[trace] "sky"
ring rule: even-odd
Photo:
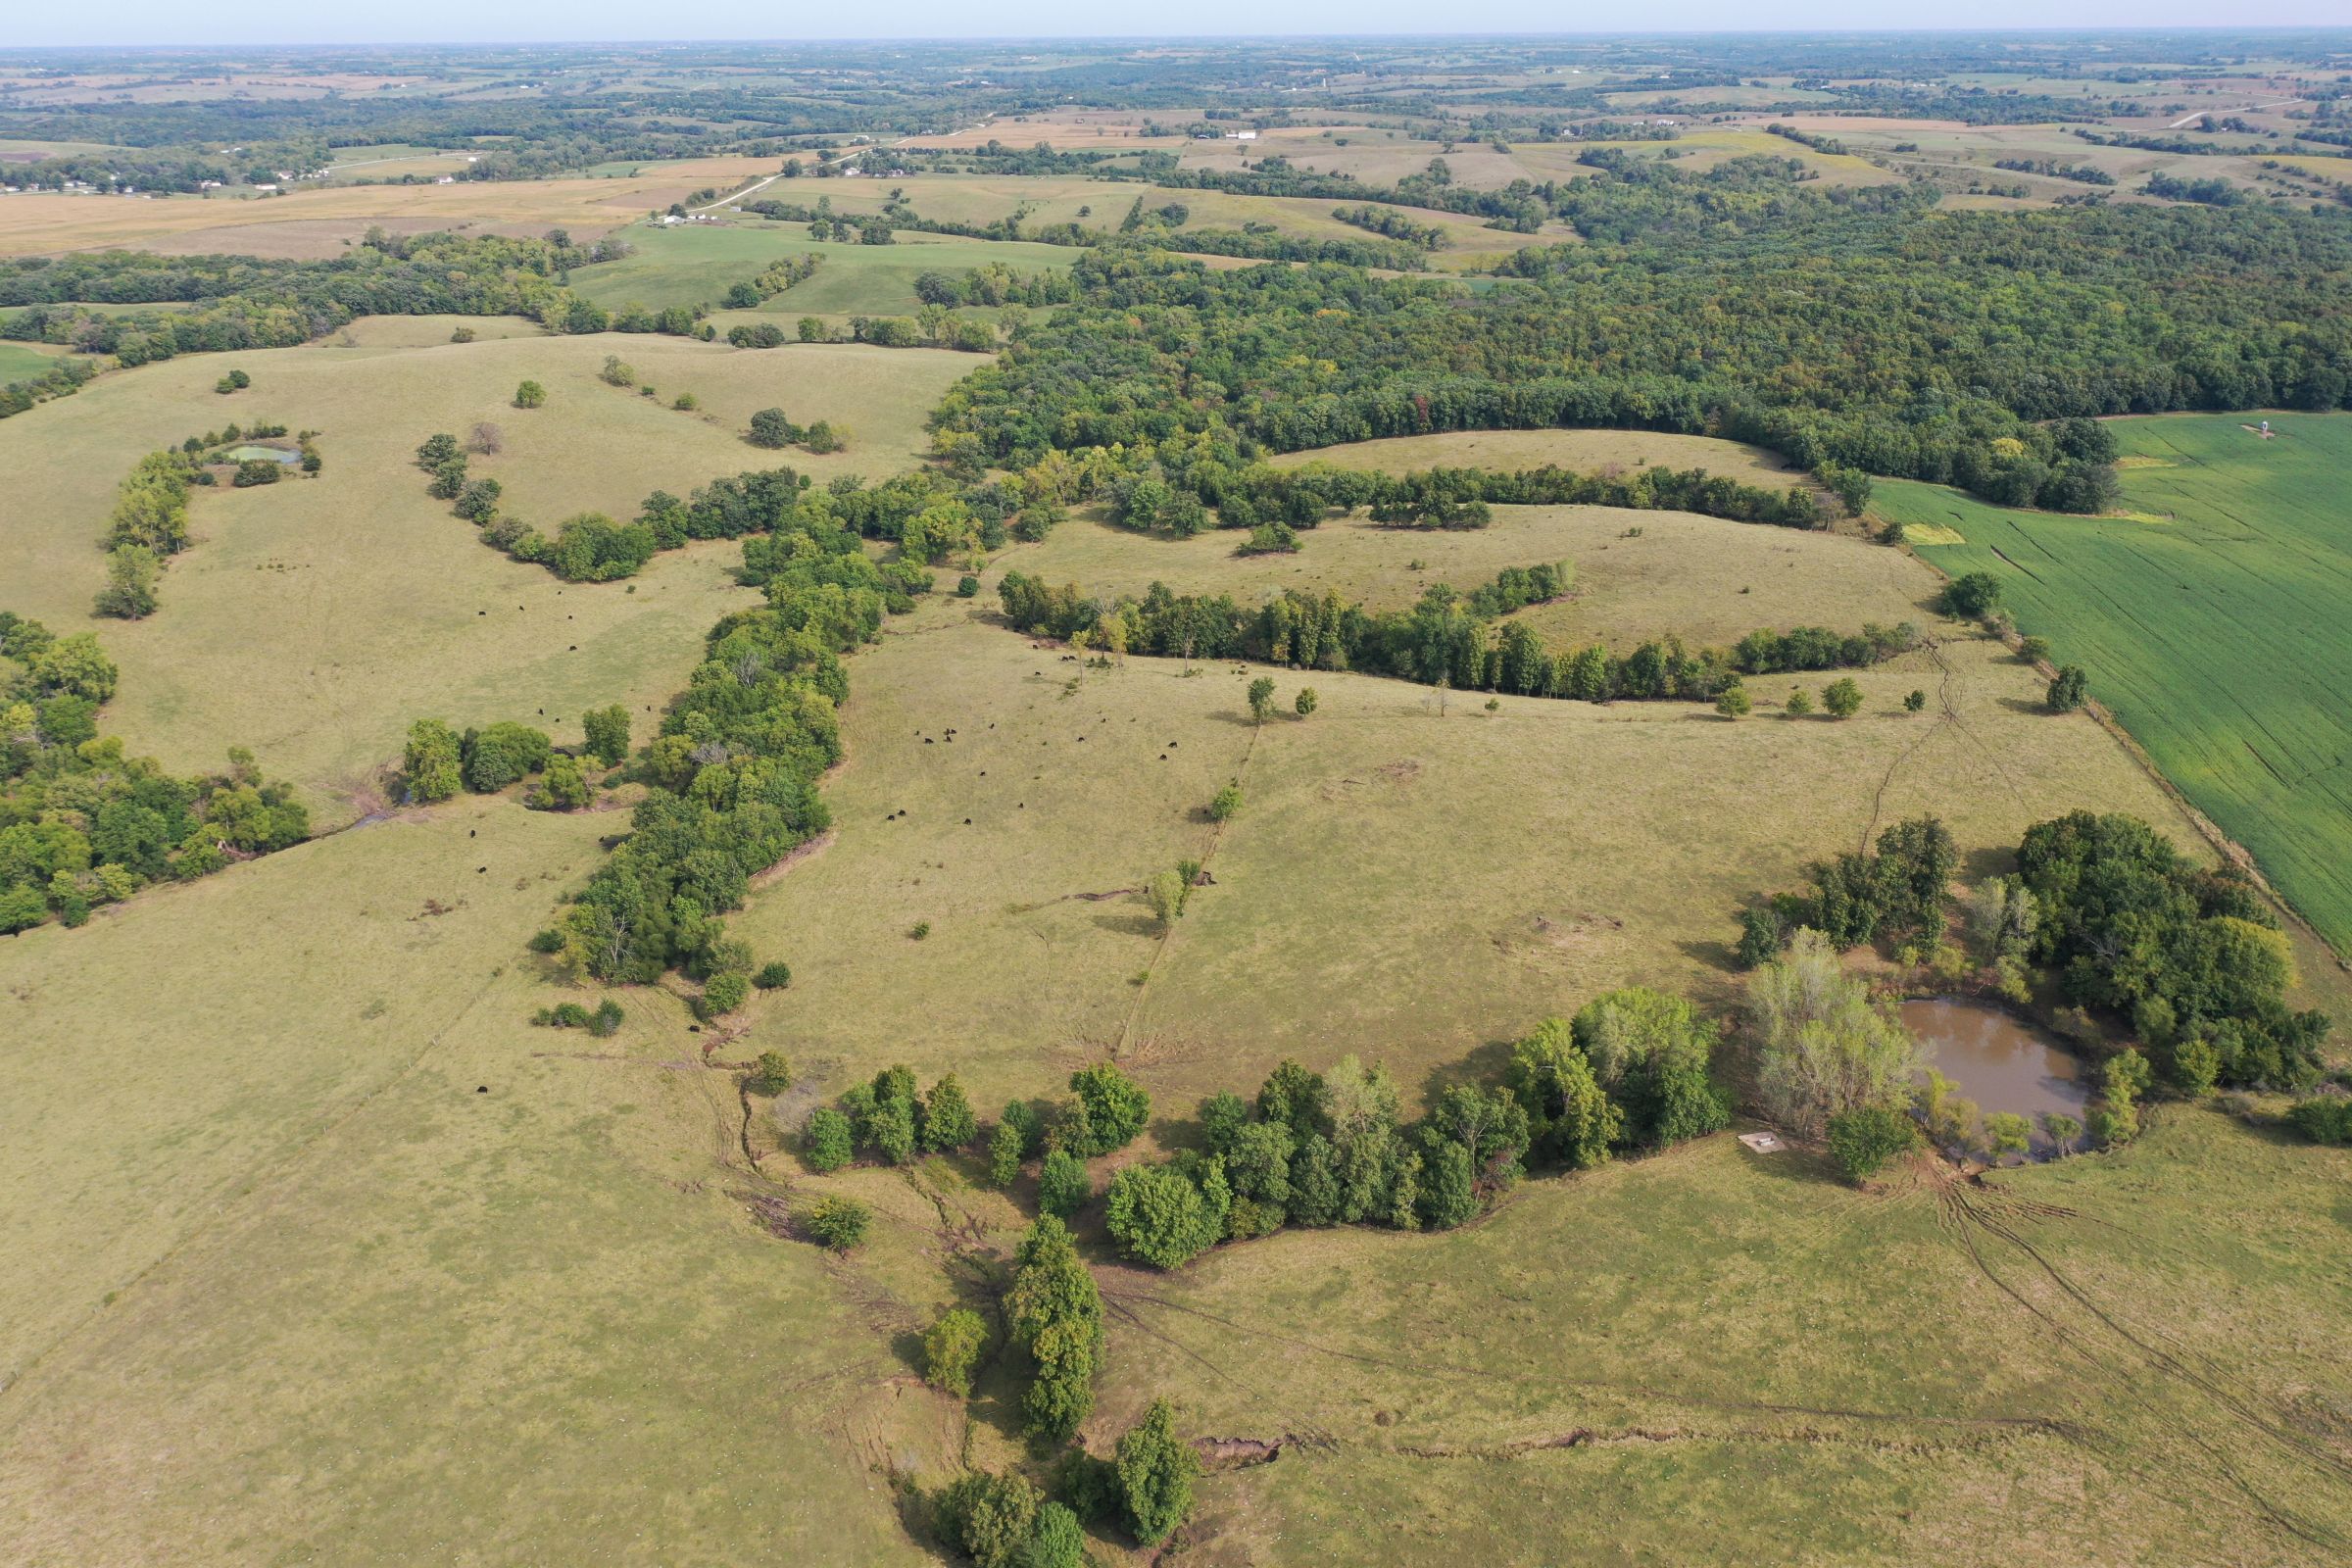
[[[1180,36],[1412,33],[1493,33],[1926,28],[2203,27],[2239,23],[2269,26],[2352,26],[2352,0],[2272,0],[2258,8],[2217,8],[2207,0],[1970,0],[1892,9],[1882,0],[1650,0],[1637,8],[1545,0],[1456,0],[1439,10],[1404,0],[1196,0],[1167,8],[1159,24],[1130,9],[1075,0],[1005,0],[981,8],[949,0],[896,0],[891,5],[786,8],[767,0],[689,0],[659,6],[639,0],[412,0],[323,4],[317,0],[240,0],[233,6],[192,6],[184,0],[93,0],[70,6],[22,0],[0,31],[0,50],[87,45],[206,45],[839,38]]]

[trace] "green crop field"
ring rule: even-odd
[[[2352,604],[2352,416],[2277,415],[2269,442],[2247,429],[2254,416],[2181,416],[2113,421],[2123,447],[2124,517],[2084,518],[2004,511],[1942,488],[1883,481],[1873,507],[1891,520],[1953,531],[1961,542],[1923,544],[1921,553],[1946,572],[1993,571],[2021,630],[2049,638],[2057,661],[2085,667],[2092,697],[2107,706],[2195,805],[2253,855],[2279,889],[2339,951],[2352,951],[2352,639],[2343,634]]]
[[[585,296],[611,309],[634,303],[656,310],[674,305],[717,305],[730,285],[749,280],[768,264],[784,256],[814,254],[824,259],[818,273],[766,302],[763,311],[793,315],[911,314],[921,303],[913,288],[915,277],[932,270],[952,274],[998,263],[1031,271],[1067,268],[1080,253],[1069,247],[971,240],[903,231],[890,246],[814,242],[800,224],[759,224],[746,220],[741,226],[694,225],[670,229],[633,228],[626,232],[636,254],[574,272],[574,286]]]

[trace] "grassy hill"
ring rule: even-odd
[[[0,536],[0,603],[66,632],[97,624],[123,674],[109,719],[131,747],[180,769],[217,765],[227,745],[251,746],[272,773],[305,785],[330,821],[354,815],[373,768],[395,756],[409,718],[431,711],[463,724],[543,716],[559,731],[587,707],[619,700],[639,711],[673,693],[709,626],[727,609],[757,599],[727,575],[740,554],[723,545],[663,556],[629,583],[564,585],[542,568],[505,560],[428,494],[412,455],[425,436],[492,420],[505,432],[504,450],[473,465],[505,485],[508,509],[544,528],[586,509],[627,517],[656,487],[681,494],[716,475],[787,464],[823,480],[855,472],[879,477],[912,464],[923,446],[922,412],[976,362],[966,355],[802,344],[764,353],[654,336],[501,337],[492,321],[474,343],[450,344],[448,318],[362,322],[350,342],[172,361],[108,376],[82,392],[0,422],[0,447],[21,510]],[[198,491],[191,510],[195,544],[169,568],[160,612],[140,622],[92,622],[89,606],[105,572],[99,544],[121,476],[137,455],[237,418],[319,430],[320,476],[252,491]],[[850,450],[826,457],[757,450],[740,438],[751,412],[770,404],[846,428]],[[603,385],[597,371],[607,354],[623,356],[660,399]],[[508,406],[525,376],[547,385],[548,407],[531,413]],[[232,365],[250,372],[252,389],[225,399],[211,386]],[[688,390],[704,403],[694,415],[667,406]]]
[[[1992,571],[2022,631],[2049,638],[2057,661],[2085,667],[2093,697],[2108,707],[2196,806],[2253,853],[2268,875],[2339,951],[2352,951],[2352,717],[2342,695],[2351,688],[2352,539],[2352,416],[2273,416],[2274,440],[2261,440],[2249,416],[2180,416],[2112,421],[2123,448],[2124,516],[2088,518],[2005,511],[1938,487],[1882,481],[1873,509],[1893,521],[1949,532],[1925,536],[1921,553],[1946,572]]]

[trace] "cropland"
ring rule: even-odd
[[[2084,666],[2096,696],[2199,809],[2249,850],[2289,900],[2339,949],[2352,945],[2352,735],[2341,694],[2352,677],[2352,650],[2339,632],[2352,586],[2345,471],[2352,463],[2352,418],[2274,415],[2265,440],[2252,417],[2221,416],[2120,420],[2122,514],[2088,519],[2005,511],[1945,490],[1887,484],[1876,504],[1889,520],[1939,531],[1920,551],[1945,572],[1992,571],[2022,631],[2046,637],[2055,662]]]

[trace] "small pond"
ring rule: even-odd
[[[1978,1102],[1984,1112],[2017,1112],[2034,1120],[2035,1148],[2043,1147],[2038,1118],[2053,1111],[2081,1118],[2091,1094],[2079,1057],[1999,1006],[1953,999],[1920,999],[1902,1004],[1902,1022],[1920,1040],[1923,1061],[1955,1082],[1961,1095]]]
[[[257,445],[242,445],[224,454],[225,461],[239,463],[249,461],[274,461],[284,465],[293,465],[300,461],[301,454],[296,450]]]

